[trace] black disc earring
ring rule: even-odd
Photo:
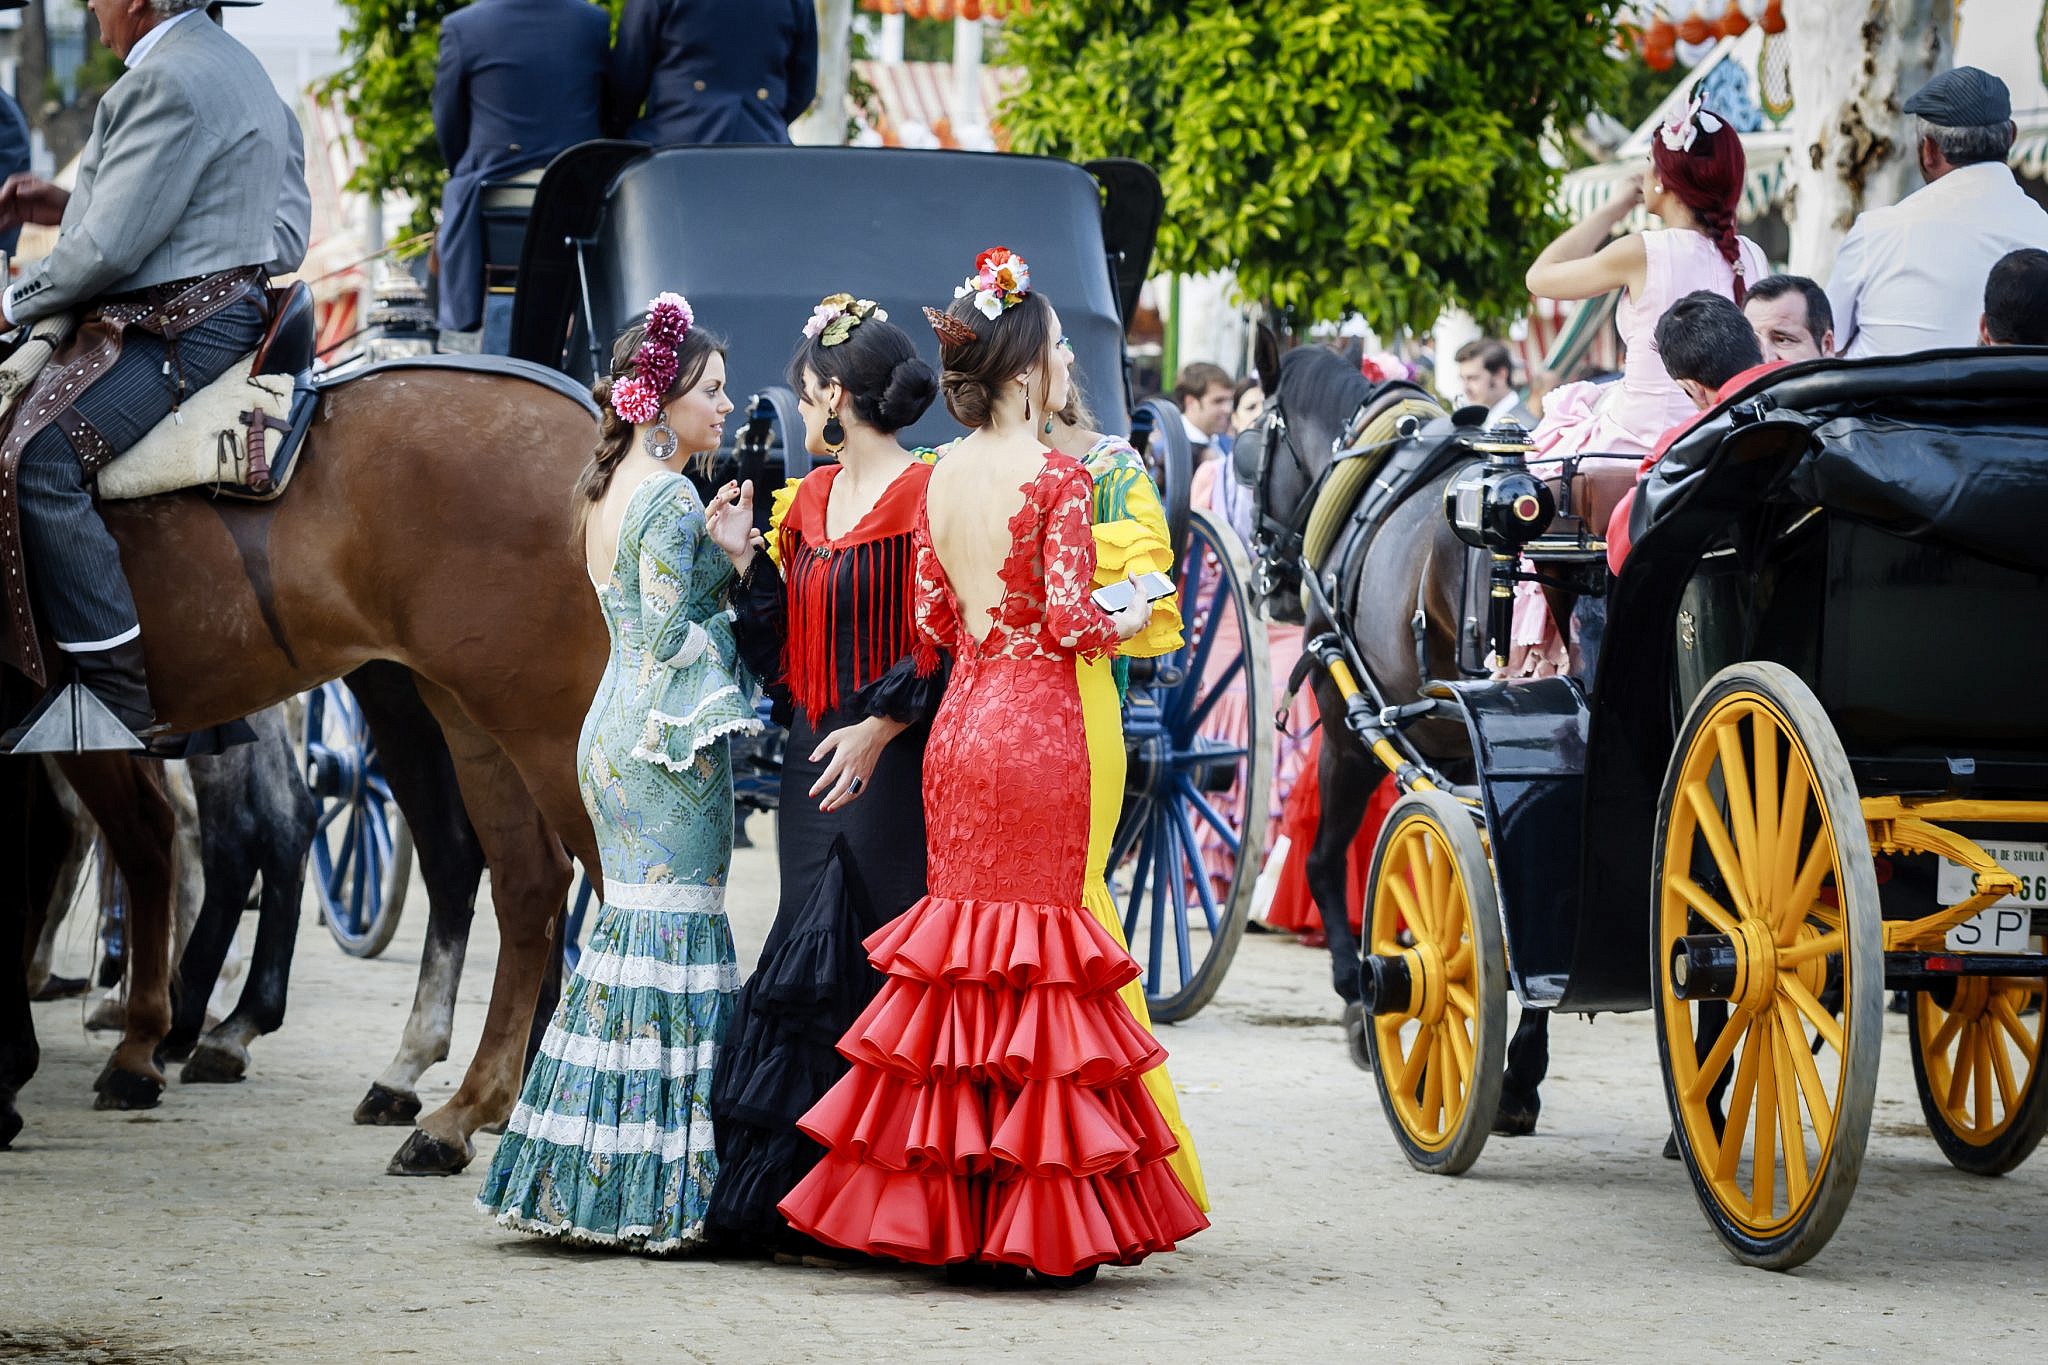
[[[843,450],[846,438],[843,426],[836,412],[829,414],[821,433],[823,443],[828,453],[836,455]]]

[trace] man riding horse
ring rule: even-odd
[[[24,221],[61,228],[51,253],[0,297],[8,324],[18,326],[75,310],[78,330],[23,394],[0,446],[0,567],[6,572],[6,629],[0,632],[0,661],[44,683],[45,662],[35,613],[84,686],[144,741],[158,733],[144,670],[138,616],[116,546],[94,505],[90,482],[101,468],[259,345],[269,316],[264,288],[270,275],[296,269],[305,252],[310,204],[297,125],[255,56],[204,15],[209,0],[88,0],[104,42],[128,67],[99,103],[72,192],[25,174],[0,185],[0,230]],[[36,716],[0,741],[4,753]]]

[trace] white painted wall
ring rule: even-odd
[[[226,10],[227,29],[254,52],[265,65],[279,91],[291,104],[309,83],[343,66],[339,37],[343,15],[336,0],[269,0],[256,8]]]

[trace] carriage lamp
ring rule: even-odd
[[[1557,510],[1551,488],[1527,469],[1526,457],[1532,450],[1525,433],[1516,425],[1486,429],[1470,442],[1472,451],[1484,458],[1456,475],[1445,490],[1445,514],[1456,535],[1467,545],[1500,553],[1517,551],[1547,531]]]

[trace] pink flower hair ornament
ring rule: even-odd
[[[673,292],[661,292],[649,304],[643,329],[643,339],[628,364],[628,374],[612,383],[610,404],[621,419],[636,426],[656,420],[679,371],[678,347],[694,323],[694,315],[685,297]]]
[[[889,315],[872,300],[858,299],[847,293],[837,293],[826,297],[815,308],[802,329],[805,339],[817,339],[823,347],[830,348],[845,342],[854,328],[869,320],[887,321]]]
[[[1030,271],[1027,263],[1011,249],[996,245],[980,253],[975,260],[976,273],[954,290],[954,299],[972,296],[975,309],[991,320],[998,319],[1006,309],[1022,301],[1030,292]]]

